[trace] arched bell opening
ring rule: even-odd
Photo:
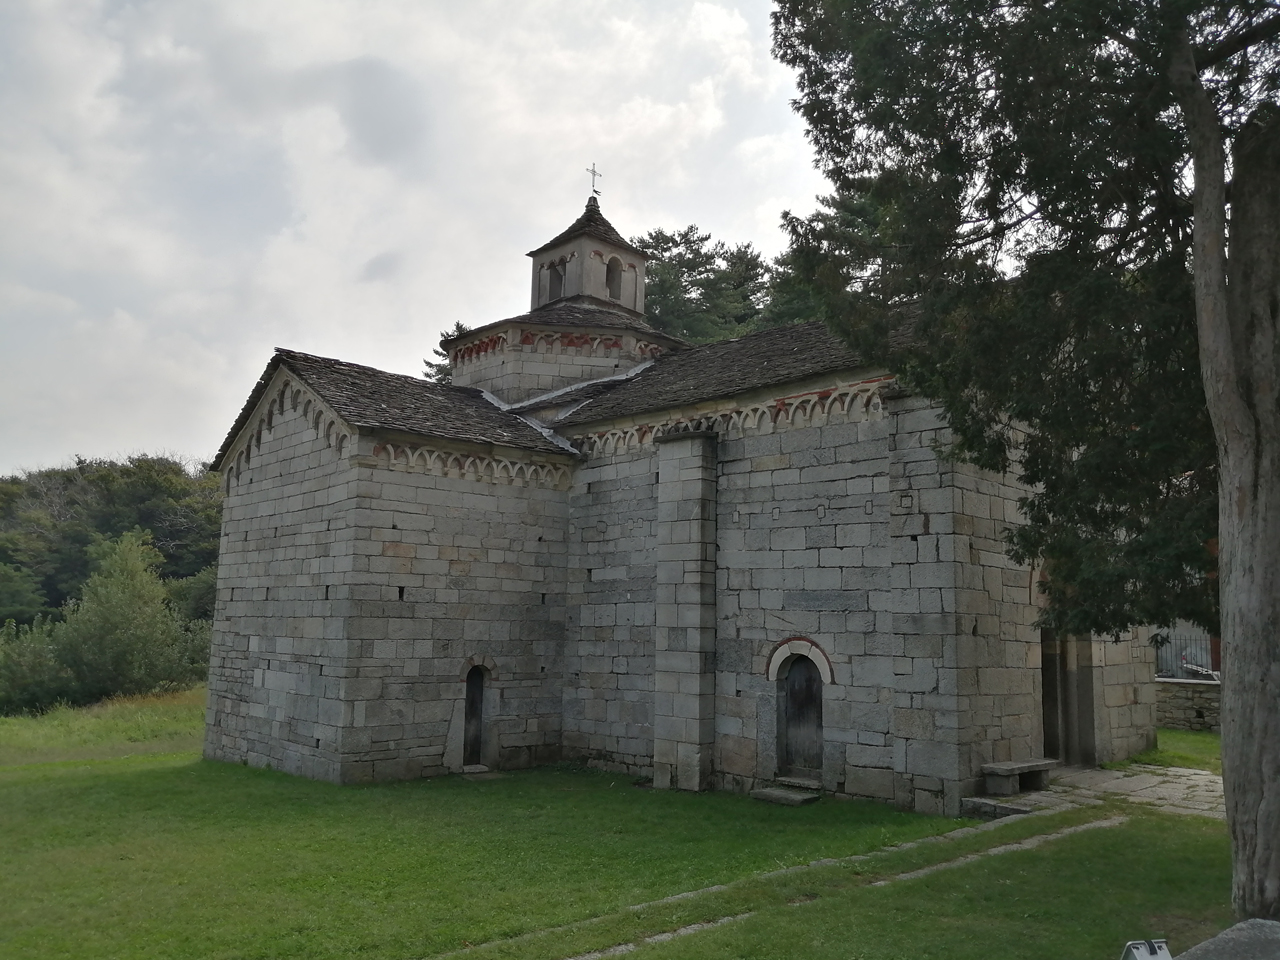
[[[622,296],[622,264],[620,259],[616,257],[610,257],[606,267],[606,285],[608,297],[614,300],[620,300]]]
[[[802,654],[793,654],[782,663],[777,673],[778,731],[778,763],[780,775],[816,780],[822,780],[823,748],[823,675],[814,660]]]

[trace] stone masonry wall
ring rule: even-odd
[[[1100,679],[1095,718],[1096,763],[1104,763],[1122,760],[1155,746],[1155,731],[1157,720],[1157,686],[1155,682],[1156,650],[1148,641],[1149,629],[1140,629],[1117,642],[1098,638],[1093,639],[1095,673]]]
[[[1157,679],[1155,683],[1159,727],[1181,730],[1206,730],[1216,732],[1220,730],[1220,683],[1215,681],[1168,679]]]
[[[472,665],[485,668],[483,759],[489,766],[511,768],[552,761],[560,755],[565,608],[564,587],[568,491],[550,482],[496,480],[484,473],[442,477],[403,466],[389,467],[385,444],[362,437],[357,462],[350,619],[347,624],[348,659],[343,694],[352,719],[342,741],[344,781],[408,778],[462,769],[465,678]]]
[[[349,607],[348,577],[353,565],[352,513],[355,475],[342,455],[350,439],[345,429],[312,394],[283,373],[278,374],[253,420],[238,442],[239,453],[227,471],[210,671],[205,751],[208,758],[276,768],[317,779],[338,780],[341,731],[345,721],[341,685],[347,647],[343,634]]]
[[[656,476],[657,468],[654,447],[638,447],[609,458],[594,458],[578,468],[570,495],[566,597],[568,629],[565,664],[563,747],[566,757],[642,776],[652,774],[654,669]]]
[[[1016,501],[1026,490],[1002,477],[966,464],[955,464],[951,470],[955,524],[951,550],[959,566],[961,587],[957,594],[956,655],[960,726],[955,735],[960,745],[961,776],[968,790],[978,791],[982,763],[1043,757],[1044,742],[1041,711],[1040,632],[1033,625],[1038,614],[1033,595],[1032,572],[1026,565],[1016,564],[1007,555],[1006,531],[1021,522]]]
[[[830,663],[834,682],[823,687],[823,787],[891,799],[893,795],[893,694],[898,682],[897,642],[887,631],[890,586],[889,515],[889,456],[893,419],[882,417],[879,402],[871,417],[756,432],[721,440],[718,509],[718,626],[716,672],[716,769],[719,786],[743,790],[778,773],[778,681],[769,679],[769,659],[780,643],[796,636],[812,641]]]
[[[976,790],[975,766],[992,754],[1032,755],[1035,665],[1030,661],[1026,570],[1010,574],[989,500],[998,495],[1000,520],[1016,492],[975,476],[961,490],[933,447],[940,438],[937,416],[922,400],[900,396],[837,416],[812,416],[720,434],[716,446],[716,604],[714,785],[740,790],[777,777],[779,681],[769,678],[781,644],[798,637],[812,643],[833,677],[823,690],[824,787],[924,810],[957,811],[962,792]],[[590,459],[578,472],[571,504],[569,688],[566,695],[565,752],[643,773],[652,761],[650,625],[636,622],[652,601],[655,492],[653,446],[636,444]],[[983,696],[980,731],[998,742],[971,753],[960,732],[977,696]],[[967,506],[981,511],[978,546],[971,546],[973,529],[954,515]],[[994,688],[1002,685],[1023,698],[1003,705]],[[958,579],[970,569],[970,594],[962,597]],[[962,621],[970,647],[961,650],[955,635]],[[1019,619],[1001,633],[1005,616]]]
[[[569,385],[625,372],[651,358],[652,354],[644,351],[633,333],[600,331],[593,334],[565,329],[538,329],[534,327],[509,327],[498,333],[485,333],[480,339],[495,342],[490,349],[469,358],[455,361],[453,365],[453,383],[457,386],[471,386],[487,390],[507,403],[517,403]],[[452,348],[455,355],[465,351],[466,344]]]

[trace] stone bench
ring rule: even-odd
[[[995,762],[984,764],[981,769],[985,777],[985,788],[988,795],[1004,796],[1017,794],[1026,791],[1044,789],[1048,784],[1047,772],[1060,764],[1057,759],[1033,758],[1028,760]]]

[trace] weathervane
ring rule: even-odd
[[[597,196],[601,195],[599,190],[596,189],[595,182],[598,177],[602,178],[603,174],[597,171],[593,162],[592,166],[585,171],[591,175],[591,191],[593,196]]]

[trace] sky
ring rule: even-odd
[[[694,223],[718,240],[751,243],[771,257],[783,249],[780,212],[808,213],[827,189],[789,101],[795,94],[793,75],[770,58],[769,3],[764,0],[556,0],[182,0],[13,0],[0,5],[0,405],[0,475],[90,458],[161,452],[207,461],[214,453],[277,345],[413,375],[456,320],[475,327],[528,309],[529,252],[579,216],[591,188],[586,167],[597,166],[603,213],[625,237]]]

